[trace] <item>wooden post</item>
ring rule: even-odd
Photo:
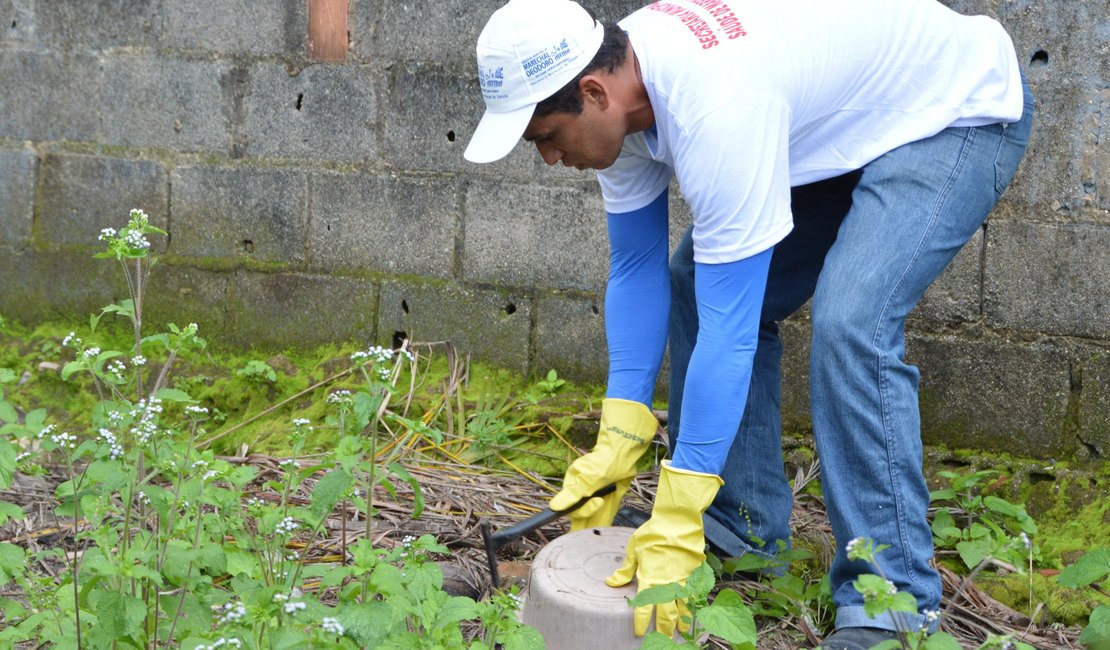
[[[311,60],[320,61],[345,61],[348,47],[348,0],[308,0],[308,55]]]

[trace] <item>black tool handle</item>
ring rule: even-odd
[[[497,588],[500,582],[497,567],[496,552],[503,546],[513,540],[554,521],[563,515],[575,511],[591,499],[608,495],[614,492],[616,488],[616,483],[608,485],[581,499],[567,509],[556,511],[547,508],[529,518],[510,527],[493,534],[488,520],[483,519],[480,524],[484,544],[490,568],[493,587]]]

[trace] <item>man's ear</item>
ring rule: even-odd
[[[579,82],[579,88],[584,103],[590,102],[595,104],[599,108],[603,110],[607,108],[610,100],[608,87],[602,79],[595,75],[584,75]]]

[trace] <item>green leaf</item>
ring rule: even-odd
[[[22,575],[24,570],[26,557],[24,549],[16,545],[2,541],[0,544],[0,585],[6,584],[18,575]]]
[[[943,500],[950,500],[956,498],[956,491],[950,488],[949,488],[935,490],[930,492],[930,502],[933,502]]]
[[[14,406],[6,401],[0,400],[0,422],[7,423],[17,423],[19,418],[18,412]]]
[[[16,380],[17,376],[16,372],[14,370],[7,368],[0,368],[0,384],[6,383],[10,383]]]
[[[944,632],[937,632],[927,637],[922,646],[923,650],[962,650],[962,646],[955,638]]]
[[[707,563],[704,562],[697,567],[686,580],[686,588],[689,596],[696,598],[702,598],[708,596],[715,583],[715,579],[712,570]]]
[[[413,490],[414,496],[413,511],[411,515],[412,520],[420,517],[424,508],[424,500],[421,488],[419,482],[402,466],[398,463],[392,463],[389,468],[392,473],[408,483]]]
[[[660,585],[641,590],[637,595],[629,600],[629,605],[633,607],[669,603],[679,599],[684,599],[687,595],[686,589],[677,583],[667,583],[669,584]]]
[[[351,604],[344,608],[340,617],[343,622],[347,634],[357,641],[361,647],[373,648],[378,647],[381,643],[391,632],[397,621],[397,616],[391,605],[384,601],[372,601],[361,604]]]
[[[640,646],[641,650],[669,650],[673,648],[680,648],[684,646],[676,642],[672,638],[653,630],[649,634],[645,636],[642,645]]]
[[[480,609],[476,602],[467,597],[455,596],[448,599],[440,609],[436,622],[437,626],[456,623],[460,621],[476,618],[479,616]]]
[[[5,502],[0,502],[0,526],[5,524],[11,519],[20,520],[25,517],[25,513],[23,509],[17,505]]]
[[[309,643],[309,637],[297,626],[284,626],[272,628],[269,635],[269,647],[272,650],[296,650],[308,647]]]
[[[546,645],[542,636],[539,631],[533,628],[525,626],[520,626],[508,633],[504,638],[503,643],[505,650],[545,650]]]
[[[233,576],[240,575],[244,575],[250,577],[255,577],[259,576],[259,566],[257,558],[251,553],[237,548],[225,548],[226,566],[226,571]]]
[[[1110,574],[1110,549],[1097,549],[1089,552],[1074,563],[1064,568],[1057,577],[1058,583],[1067,587],[1076,588],[1092,584],[1101,580]]]
[[[170,388],[163,388],[156,393],[155,397],[166,402],[173,402],[194,403],[195,401],[189,394],[181,390]]]
[[[756,639],[756,626],[752,612],[744,603],[739,594],[730,590],[726,590],[719,593],[712,603],[697,612],[697,620],[712,634],[722,638],[734,644],[755,643]]]
[[[63,380],[67,380],[71,375],[78,371],[83,369],[85,364],[81,361],[70,361],[65,364],[62,369],[60,375]]]
[[[868,650],[901,650],[902,646],[901,642],[896,639],[890,639],[877,644]]]
[[[17,455],[14,447],[7,439],[0,439],[0,489],[6,489],[10,487],[13,480]]]
[[[353,475],[345,469],[337,469],[331,471],[319,480],[312,493],[310,510],[316,521],[322,521],[334,508],[350,487],[353,481]]]
[[[973,541],[965,541],[957,543],[956,548],[962,560],[969,569],[973,569],[979,565],[983,560],[989,556],[993,550],[994,544],[989,540],[980,539]]]
[[[131,637],[141,631],[141,624],[145,617],[145,606],[142,600],[116,592],[109,592],[104,594],[96,601],[96,609],[99,626],[108,634],[116,638]]]
[[[1091,614],[1088,624],[1079,637],[1079,641],[1083,643],[1091,650],[1110,650],[1110,605],[1100,605]]]

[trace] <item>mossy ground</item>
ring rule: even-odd
[[[453,436],[455,451],[467,462],[506,466],[544,476],[559,477],[576,454],[573,448],[589,448],[597,423],[574,416],[600,408],[603,391],[598,386],[545,385],[501,368],[471,362],[461,378],[459,366],[432,349],[401,374],[397,386],[406,397],[408,413]],[[321,347],[310,352],[247,351],[213,346],[176,362],[168,385],[186,392],[214,415],[204,435],[210,437],[232,430],[212,445],[217,453],[233,454],[243,450],[280,456],[291,451],[291,421],[296,418],[309,419],[315,426],[306,444],[306,453],[326,453],[337,437],[326,398],[332,390],[360,388],[363,380],[351,370],[350,355],[361,347],[354,343]],[[1040,553],[1032,575],[980,572],[975,584],[1009,607],[1026,614],[1039,603],[1045,603],[1039,616],[1064,624],[1082,624],[1095,606],[1110,603],[1110,598],[1095,589],[1068,589],[1059,585],[1052,574],[1090,549],[1110,547],[1110,501],[1104,498],[1110,488],[1110,466],[1076,471],[1058,463],[1048,475],[1041,461],[969,452],[948,452],[967,467],[996,466],[1026,476],[1022,481],[1001,481],[989,487],[1004,497],[1025,503],[1039,526],[1035,541]],[[74,327],[53,322],[26,329],[10,323],[0,331],[0,367],[16,370],[19,381],[4,386],[5,397],[24,411],[46,407],[50,420],[76,433],[90,428],[89,415],[99,396],[90,383],[76,376],[63,382],[59,370],[74,354],[60,343]],[[87,327],[76,330],[86,343],[106,349],[130,350],[134,342],[130,330],[106,324],[91,333]],[[274,370],[273,378],[238,373],[252,361],[263,361]],[[157,359],[152,359],[149,374],[161,369]],[[463,380],[455,391],[448,390],[453,378]],[[816,482],[805,489],[807,493],[819,492]]]

